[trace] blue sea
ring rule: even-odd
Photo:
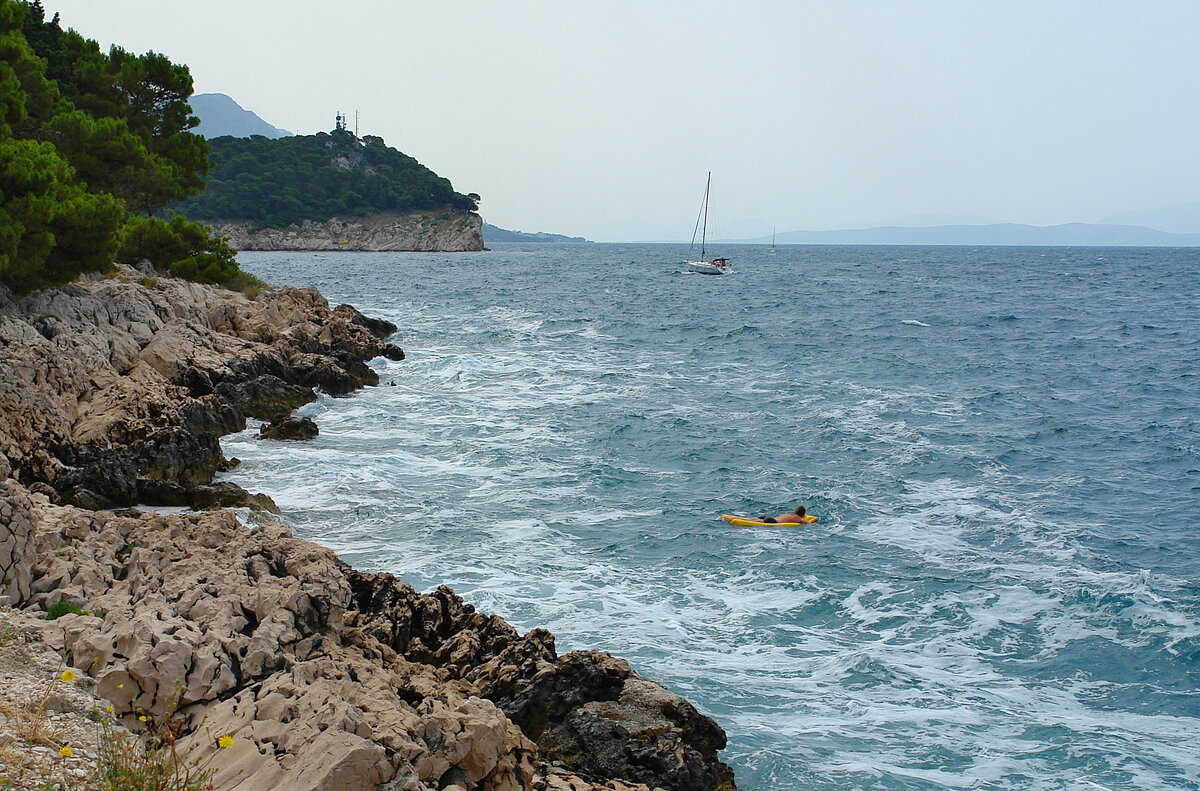
[[[500,614],[522,631],[542,626],[556,633],[558,650],[602,649],[628,659],[637,672],[685,696],[726,728],[730,742],[723,754],[744,791],[879,789],[1198,789],[1200,781],[1200,250],[1047,248],[747,247],[723,248],[735,271],[719,278],[682,273],[686,247],[665,245],[497,245],[494,251],[465,254],[242,253],[243,268],[275,284],[315,285],[329,298],[394,322],[408,360],[374,360],[382,385],[306,406],[321,434],[307,443],[258,441],[251,430],[224,439],[226,454],[244,460],[227,478],[274,497],[297,534],[328,546],[360,570],[393,572],[423,591],[445,582],[482,611]],[[780,513],[799,502],[820,519],[808,528],[731,528],[718,515]]]

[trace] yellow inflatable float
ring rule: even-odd
[[[800,526],[804,524],[811,524],[818,521],[817,517],[809,515],[799,518],[803,521],[797,522],[768,522],[758,519],[729,514],[721,514],[720,519],[734,526],[746,527],[765,526],[777,527],[796,526]]]

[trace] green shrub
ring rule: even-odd
[[[133,217],[127,224],[117,260],[124,263],[135,263],[147,258],[157,268],[175,276],[202,283],[221,284],[232,283],[240,274],[234,252],[223,239],[216,237],[201,223],[188,221],[181,216],[174,216],[169,221],[156,217]]]
[[[248,299],[255,299],[262,291],[268,287],[268,284],[256,277],[247,273],[239,271],[238,275],[228,282],[223,284],[230,289],[242,292]]]
[[[46,614],[40,617],[44,620],[55,620],[67,614],[86,615],[87,612],[79,607],[64,600],[60,600],[46,608]]]

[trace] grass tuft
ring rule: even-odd
[[[228,288],[242,293],[249,299],[253,300],[267,288],[268,284],[260,279],[246,272],[238,271],[229,282],[223,284]]]
[[[107,721],[102,722],[97,777],[99,787],[105,791],[212,791],[215,768],[209,765],[217,753],[213,752],[203,760],[180,754],[178,744],[182,731],[181,724],[175,716],[177,702],[183,690],[183,685],[178,685],[163,717],[153,718],[144,715],[138,718],[147,725],[140,734],[119,735]],[[216,741],[218,751],[234,745],[233,737],[226,735]]]

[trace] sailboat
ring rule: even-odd
[[[718,275],[726,273],[729,269],[728,258],[706,258],[706,236],[708,204],[711,181],[711,170],[708,174],[701,213],[697,219],[697,225],[701,231],[701,251],[698,259],[693,258],[696,229],[694,231],[686,264],[688,272],[694,273]]]
[[[771,245],[769,250],[769,254],[773,256],[776,252],[775,233],[775,228],[773,228]]]

